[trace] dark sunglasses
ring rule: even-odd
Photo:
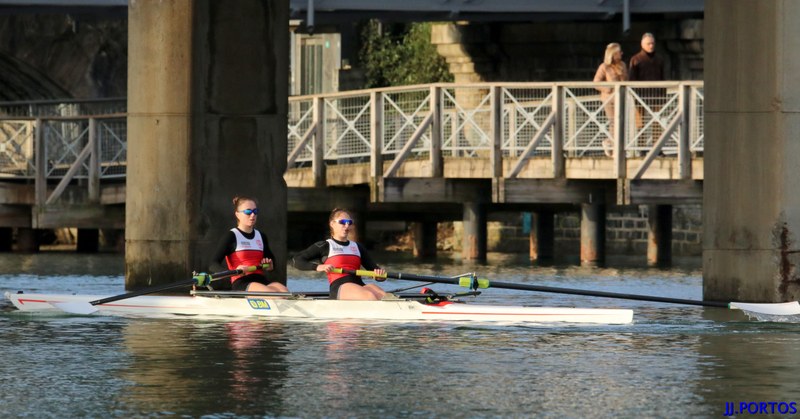
[[[337,220],[337,222],[342,225],[353,225],[354,223],[355,222],[351,219],[341,219]]]
[[[258,208],[254,208],[256,209],[246,209],[239,211],[242,212],[244,214],[249,216],[249,215],[253,214],[258,215]]]

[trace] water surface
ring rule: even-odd
[[[489,289],[476,300],[483,303],[622,308],[635,309],[633,325],[565,326],[499,326],[464,323],[381,323],[362,321],[281,321],[262,319],[203,320],[194,318],[138,319],[92,316],[37,316],[16,312],[6,300],[0,304],[0,417],[201,417],[210,418],[277,417],[721,417],[728,402],[797,402],[800,394],[800,328],[797,324],[752,321],[738,311],[612,299]],[[693,299],[701,298],[701,276],[696,261],[670,269],[651,269],[618,263],[621,268],[533,267],[518,258],[494,255],[487,264],[466,264],[444,260],[437,263],[390,262],[391,271],[449,275],[473,271],[493,280]],[[123,292],[124,261],[120,255],[49,254],[0,256],[0,291],[67,292],[114,295]],[[289,270],[291,290],[325,290],[325,280],[315,274]],[[414,283],[390,280],[381,286],[389,290]],[[439,285],[441,291],[456,291]]]

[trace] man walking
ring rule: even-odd
[[[653,121],[650,126],[652,129],[647,139],[641,128],[651,119],[658,118],[658,114],[667,99],[665,88],[636,88],[634,89],[645,105],[637,102],[635,109],[637,147],[650,147],[657,138],[661,135],[662,129],[661,121]],[[664,64],[663,59],[655,54],[655,38],[653,34],[648,32],[643,35],[641,41],[641,51],[631,57],[629,64],[629,81],[664,81]],[[647,113],[644,107],[648,108]]]
[[[653,34],[648,32],[643,35],[641,42],[641,51],[636,54],[630,59],[629,68],[629,81],[659,81],[664,80],[664,64],[663,59],[655,54],[655,38]]]

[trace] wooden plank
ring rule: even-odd
[[[601,180],[578,180],[556,179],[526,179],[514,178],[512,179],[504,179],[495,187],[499,188],[497,194],[501,199],[500,203],[511,204],[515,203],[538,204],[578,204],[599,202],[606,203],[615,202],[615,181]]]
[[[344,207],[353,210],[363,210],[366,206],[369,200],[369,188],[365,187],[345,187],[341,188],[329,187],[315,187],[310,188],[287,188],[287,208],[289,212],[321,212],[326,213],[330,211],[335,207]]]
[[[491,201],[491,179],[456,179],[434,178],[383,178],[383,190],[382,202],[429,203],[458,203],[468,201],[482,203],[487,203]]]
[[[31,212],[29,207],[16,205],[0,205],[0,227],[18,227],[29,228],[31,225]]]
[[[123,205],[88,205],[52,205],[44,207],[33,206],[31,210],[33,228],[62,228],[66,227],[81,228],[100,228],[125,229],[125,209]]]
[[[0,182],[0,204],[25,205],[33,205],[35,201],[35,186],[30,184],[24,184],[4,182]]]
[[[630,204],[667,204],[671,205],[702,204],[703,196],[703,187],[702,181],[690,180],[630,180],[626,182],[626,202]]]

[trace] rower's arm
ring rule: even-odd
[[[225,260],[225,257],[230,254],[235,250],[236,240],[234,233],[228,230],[225,235],[223,235],[216,248],[212,256],[209,266],[209,271],[214,272],[224,271],[229,269]]]
[[[323,261],[323,257],[327,257],[327,251],[328,245],[327,241],[321,241],[312,245],[306,249],[294,255],[292,259],[292,264],[296,269],[309,271],[316,270],[316,267]]]
[[[361,257],[361,263],[364,268],[368,270],[375,270],[381,267],[376,263],[374,261],[369,253],[361,243],[357,243]]]

